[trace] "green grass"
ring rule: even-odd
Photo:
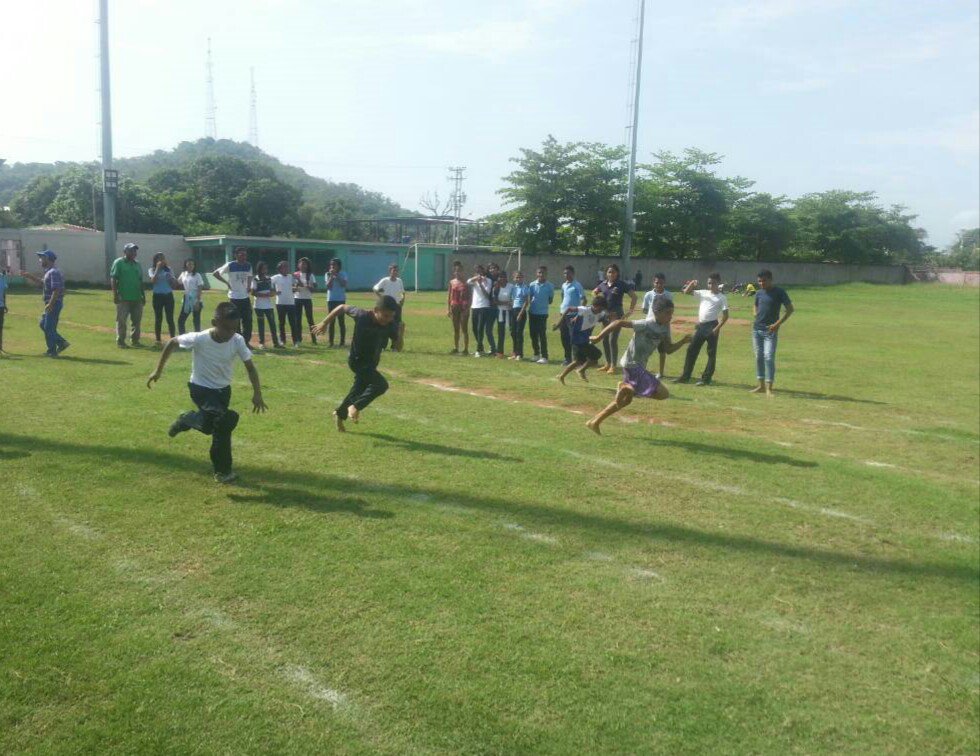
[[[167,424],[185,408],[189,357],[177,354],[152,392],[144,387],[157,353],[114,349],[112,307],[103,291],[71,292],[62,323],[72,348],[58,362],[43,359],[38,295],[12,294],[0,370],[4,401],[0,429],[0,751],[229,753],[824,752],[976,753],[980,745],[980,507],[978,503],[980,301],[974,289],[854,286],[791,291],[799,311],[781,334],[776,398],[748,395],[754,372],[747,324],[735,321],[722,334],[716,387],[677,386],[668,402],[636,402],[597,439],[582,423],[611,397],[611,376],[558,386],[553,367],[452,357],[441,294],[411,297],[406,351],[381,360],[393,388],[343,437],[332,430],[329,413],[351,382],[343,354],[321,348],[256,357],[271,412],[247,416],[248,382],[238,369],[233,403],[244,415],[233,442],[243,485],[223,488],[212,483],[203,436],[166,437]],[[749,317],[749,300],[735,299],[734,319]]]

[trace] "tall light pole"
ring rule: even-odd
[[[631,257],[633,237],[635,226],[634,212],[636,155],[642,59],[645,6],[645,0],[640,0],[636,63],[634,82],[632,123],[631,130],[631,146],[628,170],[628,181],[623,242],[621,254],[622,259],[623,275],[627,275]]]
[[[108,0],[100,0],[100,76],[102,153],[101,158],[103,173],[103,201],[104,251],[107,276],[116,255],[116,197],[118,186],[118,172],[112,169],[111,95],[110,90],[109,50],[108,37]]]

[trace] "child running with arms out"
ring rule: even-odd
[[[653,319],[632,321],[618,320],[611,323],[589,340],[594,344],[608,334],[623,328],[633,328],[634,334],[620,363],[623,368],[623,380],[619,383],[615,399],[586,424],[589,429],[601,436],[600,425],[609,417],[629,405],[635,396],[665,401],[669,395],[667,388],[647,370],[647,361],[658,349],[661,342],[666,344],[665,351],[670,354],[692,340],[689,334],[676,343],[671,343],[669,327],[674,311],[673,301],[661,297],[653,306]]]
[[[159,379],[170,355],[179,348],[192,350],[192,366],[189,387],[191,399],[198,409],[181,415],[170,427],[168,432],[171,437],[192,429],[212,437],[210,456],[216,482],[229,483],[238,477],[233,471],[231,435],[239,421],[238,413],[230,409],[232,371],[237,357],[243,362],[253,389],[253,412],[265,412],[267,408],[262,396],[258,373],[252,361],[252,355],[242,335],[238,333],[240,314],[233,302],[222,302],[216,308],[211,327],[208,331],[185,333],[167,342],[156,368],[147,381],[148,389]]]
[[[588,368],[598,368],[598,362],[602,355],[599,349],[590,342],[593,328],[606,317],[606,300],[603,294],[595,294],[591,306],[581,306],[571,309],[565,314],[570,316],[574,313],[574,318],[571,323],[573,352],[573,361],[563,369],[557,379],[564,385],[566,375],[575,370],[583,380],[587,381],[586,372]]]
[[[313,335],[322,335],[337,318],[347,315],[354,319],[354,328],[348,360],[348,364],[354,375],[354,382],[349,392],[334,412],[337,430],[342,432],[346,431],[344,423],[348,419],[358,422],[361,413],[368,405],[387,391],[389,384],[377,369],[381,354],[391,334],[391,329],[400,305],[392,296],[382,295],[372,311],[345,304],[337,307],[321,322],[312,328]]]

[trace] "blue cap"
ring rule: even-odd
[[[46,258],[51,261],[55,261],[57,259],[57,255],[51,250],[47,249],[40,251],[36,252],[36,256]]]

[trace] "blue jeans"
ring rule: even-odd
[[[773,383],[775,374],[775,358],[778,336],[778,332],[769,333],[768,327],[753,327],[752,335],[754,352],[756,361],[757,380]]]
[[[39,326],[44,333],[47,347],[47,354],[52,355],[57,354],[60,347],[67,344],[66,340],[57,332],[58,323],[63,306],[63,300],[59,299],[55,304],[51,312],[43,312],[40,318]]]

